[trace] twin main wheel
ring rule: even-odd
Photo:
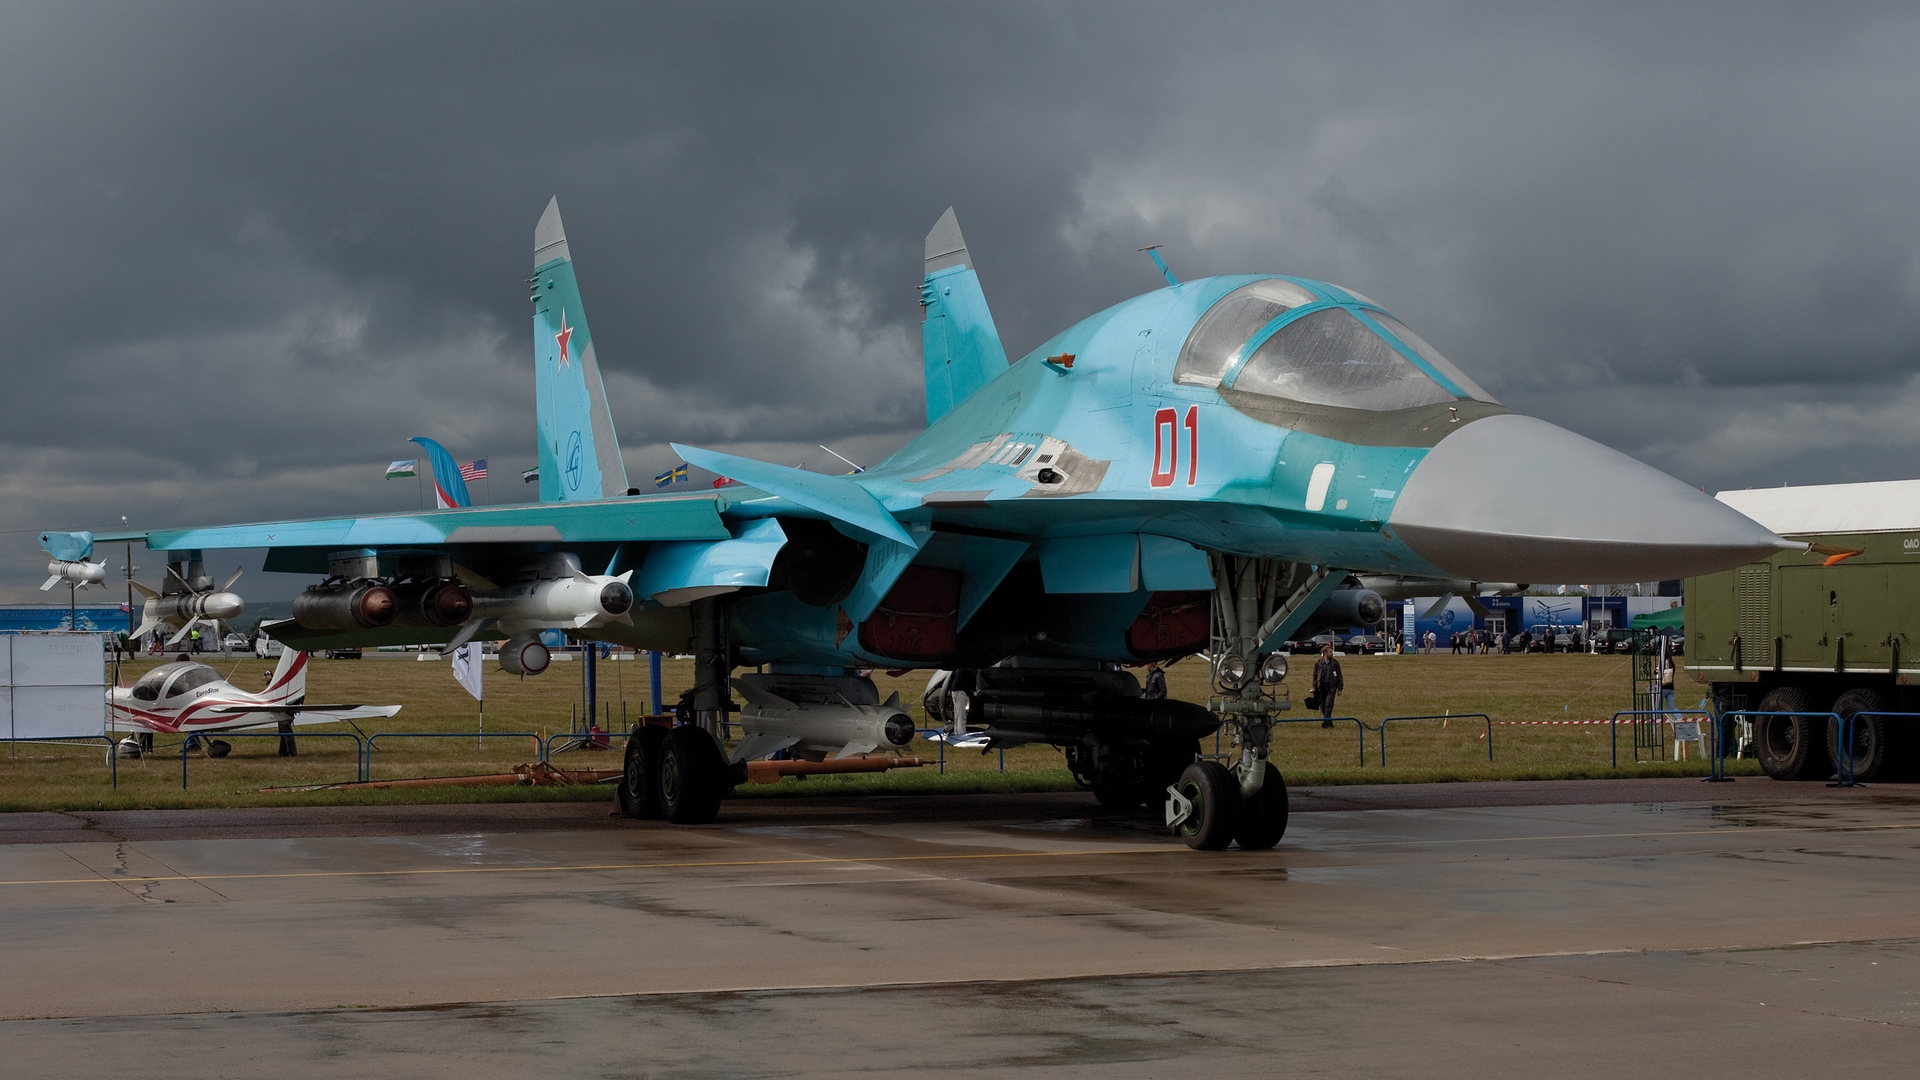
[[[619,793],[621,809],[630,816],[645,819],[665,819],[675,824],[706,824],[716,820],[721,802],[730,789],[726,760],[714,738],[698,726],[684,725],[670,729],[647,725],[628,738]]]
[[[1272,848],[1283,837],[1288,817],[1288,801],[1285,783],[1277,767],[1268,762],[1262,787],[1252,797],[1242,798],[1238,778],[1218,761],[1202,760],[1190,764],[1173,787],[1193,805],[1190,814],[1175,829],[1190,847],[1200,850],[1220,850],[1237,841],[1244,850],[1264,850]]]

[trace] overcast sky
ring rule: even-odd
[[[907,440],[922,422],[917,292],[923,234],[955,205],[1009,353],[1019,355],[1078,318],[1160,283],[1139,247],[1156,242],[1180,276],[1268,270],[1331,279],[1387,305],[1509,405],[1585,433],[1705,488],[1920,477],[1920,10],[1911,5],[1618,4],[1542,14],[1537,4],[685,4],[30,4],[0,6],[0,363],[1,587],[12,600],[42,599],[38,530],[212,523],[407,506],[417,491],[380,473],[420,433],[492,465],[492,502],[533,497],[517,473],[533,463],[531,339],[525,295],[533,224],[558,195],[630,474],[640,484],[672,463],[669,439],[821,468],[820,442],[867,462]]]

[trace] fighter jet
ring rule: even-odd
[[[1491,581],[1644,581],[1724,569],[1793,545],[1682,482],[1595,442],[1504,406],[1425,339],[1362,293],[1321,280],[1264,273],[1175,280],[1081,320],[1016,359],[1005,353],[968,246],[950,209],[927,236],[921,293],[927,428],[894,454],[854,475],[828,475],[679,444],[681,460],[731,479],[719,489],[644,495],[629,487],[557,201],[537,222],[531,291],[540,503],[116,534],[167,551],[267,547],[266,570],[326,577],[278,636],[297,647],[452,642],[484,610],[495,622],[471,632],[511,633],[504,664],[539,626],[634,647],[694,653],[697,671],[677,728],[643,727],[629,739],[623,796],[631,814],[710,821],[740,773],[716,737],[734,704],[729,673],[745,664],[777,677],[792,716],[761,694],[756,716],[807,745],[834,745],[856,709],[880,700],[871,687],[849,696],[841,682],[867,669],[953,669],[947,692],[966,695],[965,728],[995,746],[1051,742],[1103,802],[1160,805],[1170,826],[1196,848],[1272,847],[1286,827],[1285,781],[1268,759],[1272,723],[1287,707],[1283,643],[1356,574]],[[1213,658],[1214,705],[1145,699],[1126,666],[1201,652]],[[1229,725],[1240,753],[1232,768],[1198,757],[1198,738]],[[460,593],[474,606],[460,617],[415,601]],[[91,550],[86,534],[51,534],[63,551]]]
[[[350,704],[308,704],[304,702],[308,654],[287,648],[263,691],[252,693],[236,687],[207,665],[185,661],[162,664],[146,672],[130,687],[115,687],[109,694],[109,730],[199,736],[215,732],[277,726],[285,734],[295,725],[319,724],[396,715],[402,706],[366,706]],[[207,740],[207,752],[214,757],[225,757],[229,747],[223,740]]]

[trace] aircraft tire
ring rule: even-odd
[[[1214,761],[1196,761],[1187,767],[1174,787],[1193,804],[1192,814],[1174,830],[1194,850],[1222,850],[1233,841],[1241,802],[1236,781],[1225,767]]]
[[[1822,779],[1831,774],[1832,766],[1820,729],[1820,717],[1796,716],[1763,716],[1755,718],[1755,745],[1756,757],[1764,772],[1773,779],[1786,781]],[[1783,686],[1768,692],[1755,711],[1787,713],[1824,711],[1817,707],[1811,694],[1799,687]]]
[[[1895,736],[1892,725],[1879,716],[1866,719],[1855,719],[1851,726],[1855,781],[1862,782],[1890,779],[1896,769]],[[1857,713],[1886,711],[1891,708],[1884,695],[1874,689],[1854,689],[1844,693],[1834,702],[1831,711],[1841,716],[1850,717]],[[1827,720],[1827,750],[1837,770],[1845,751],[1840,738],[1839,723]]]
[[[620,807],[627,816],[645,820],[656,820],[665,816],[659,799],[658,770],[663,745],[667,737],[667,729],[648,724],[630,735],[625,749],[624,772],[619,788]]]
[[[726,762],[712,736],[696,725],[683,725],[672,729],[664,740],[657,773],[657,791],[664,818],[675,824],[709,824],[717,818],[720,804],[728,789]]]
[[[221,759],[226,758],[231,750],[231,746],[227,741],[214,739],[207,743],[207,754],[208,758]]]
[[[1276,766],[1270,762],[1265,765],[1266,773],[1261,789],[1251,798],[1243,801],[1235,838],[1242,850],[1269,850],[1277,844],[1284,834],[1288,823],[1289,801],[1284,779]]]

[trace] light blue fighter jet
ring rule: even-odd
[[[855,475],[825,475],[692,447],[675,447],[686,461],[732,479],[716,489],[644,495],[629,487],[557,203],[536,225],[533,305],[540,503],[106,535],[100,541],[138,540],[191,564],[203,549],[269,548],[266,570],[322,576],[273,636],[301,649],[507,637],[502,666],[530,674],[546,665],[539,631],[696,655],[696,678],[675,728],[643,727],[629,739],[623,801],[637,815],[707,822],[745,770],[714,735],[732,711],[758,752],[897,747],[913,729],[895,700],[882,704],[863,669],[945,669],[926,705],[955,735],[998,747],[1041,741],[1062,747],[1074,773],[1109,805],[1164,804],[1168,823],[1196,848],[1272,847],[1287,825],[1285,782],[1268,757],[1272,724],[1287,705],[1283,643],[1366,574],[1478,581],[1649,581],[1720,570],[1792,545],[1691,487],[1581,436],[1505,408],[1439,351],[1363,294],[1325,282],[1266,274],[1177,281],[1082,320],[1015,361],[1007,358],[952,210],[928,234],[922,295],[927,429],[892,456]],[[1217,695],[1209,706],[1146,698],[1125,665],[1207,654]],[[1197,740],[1226,723],[1239,750],[1233,767],[1198,758]],[[56,559],[85,559],[94,536],[51,532],[42,541]]]

